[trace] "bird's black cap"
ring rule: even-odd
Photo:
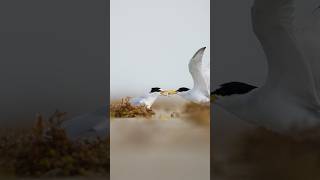
[[[211,92],[211,95],[228,96],[235,94],[245,94],[258,87],[255,86],[240,82],[229,82],[221,85],[220,84],[220,88],[216,89],[214,92]]]
[[[153,89],[152,87],[150,93],[157,92],[161,92],[161,88],[157,87],[153,87]]]
[[[182,87],[178,89],[177,92],[182,92],[189,91],[191,89],[184,87]]]

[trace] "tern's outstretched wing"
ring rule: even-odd
[[[207,88],[209,91],[210,93],[210,64],[207,64],[203,66],[204,77],[207,87]]]
[[[310,64],[312,76],[313,76],[315,88],[315,92],[318,98],[320,97],[320,44],[320,20],[319,16],[320,14],[311,14],[310,12],[310,20],[307,26],[300,30],[298,38],[297,38],[299,42],[301,49],[303,50],[305,59],[307,59]]]
[[[266,83],[259,91],[262,92],[273,93],[271,91],[297,98],[293,101],[298,101],[308,106],[315,106],[319,107],[319,102],[315,81],[311,67],[310,59],[305,56],[304,48],[301,47],[302,45],[299,40],[301,35],[297,33],[296,28],[294,25],[294,15],[295,9],[294,4],[294,0],[256,0],[252,9],[252,22],[254,31],[264,50],[268,63],[268,77]]]
[[[206,82],[205,76],[203,71],[202,60],[203,55],[205,50],[205,47],[199,49],[192,58],[189,63],[189,71],[192,76],[194,84],[194,89],[198,90],[204,94],[208,97],[210,97],[210,93],[208,87],[209,87]]]
[[[93,137],[93,136],[98,137],[106,137],[109,130],[107,119],[107,107],[103,107],[93,112],[82,115],[66,121],[66,122],[62,124],[62,128],[64,128],[69,138],[74,139],[82,138],[83,137],[87,138],[88,136]]]

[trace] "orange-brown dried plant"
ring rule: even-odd
[[[123,98],[120,103],[115,103],[111,104],[110,109],[110,113],[111,117],[122,118],[127,118],[144,117],[149,118],[156,114],[155,113],[152,109],[150,109],[143,105],[139,106],[133,106],[130,102],[130,98],[126,97],[128,98]]]
[[[68,138],[64,130],[58,126],[64,121],[66,113],[57,111],[47,120],[40,115],[37,115],[36,122],[32,129],[27,129],[22,132],[15,129],[2,134],[0,137],[0,175],[40,177],[47,176],[68,176],[91,175],[109,175],[109,138],[105,139],[97,139],[89,141],[86,140],[72,141]]]

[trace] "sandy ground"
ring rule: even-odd
[[[212,179],[219,180],[279,180],[289,179],[292,180],[311,180],[320,179],[320,143],[319,138],[311,139],[300,139],[278,134],[256,127],[238,119],[216,107],[213,112],[213,117],[211,121],[211,141]]]
[[[220,180],[242,180],[242,174],[247,174],[250,170],[250,166],[244,163],[240,165],[236,164],[230,160],[234,155],[241,147],[238,146],[239,140],[238,141],[239,136],[244,136],[245,132],[255,129],[254,127],[240,120],[239,120],[223,110],[218,108],[213,111],[212,114],[213,117],[211,121],[211,152],[212,154],[211,159],[212,163],[211,170],[212,171],[211,175],[213,179]]]
[[[180,104],[163,104],[161,105],[155,105],[155,110],[156,114],[152,119],[138,118],[127,119],[119,118],[111,120],[111,132],[110,155],[111,167],[110,171],[112,180],[122,180],[126,179],[135,180],[165,180],[210,180],[210,129],[209,125],[200,125],[180,117],[171,117],[171,112],[179,112],[183,106]]]

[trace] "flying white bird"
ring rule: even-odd
[[[202,104],[206,104],[210,102],[210,67],[203,64],[203,60],[202,62],[204,52],[206,48],[205,46],[197,51],[191,59],[188,66],[189,67],[189,71],[193,79],[194,85],[192,89],[186,88],[187,87],[182,87],[176,90],[176,94],[179,95],[187,100],[197,103]]]
[[[152,105],[155,101],[160,95],[165,95],[162,93],[166,92],[161,89],[162,88],[157,87],[151,88],[150,92],[143,96],[130,99],[130,103],[135,106],[144,105],[148,108],[150,109]]]
[[[258,88],[244,83],[234,82],[224,84],[212,93],[211,93],[215,100],[214,103],[222,107],[239,118],[263,127],[282,133],[297,133],[319,127],[320,123],[320,31],[319,20],[311,11],[309,18],[313,20],[308,26],[300,27],[296,25],[294,0],[255,0],[252,10],[252,18],[253,30],[263,49],[268,63],[268,76],[264,85]]]

